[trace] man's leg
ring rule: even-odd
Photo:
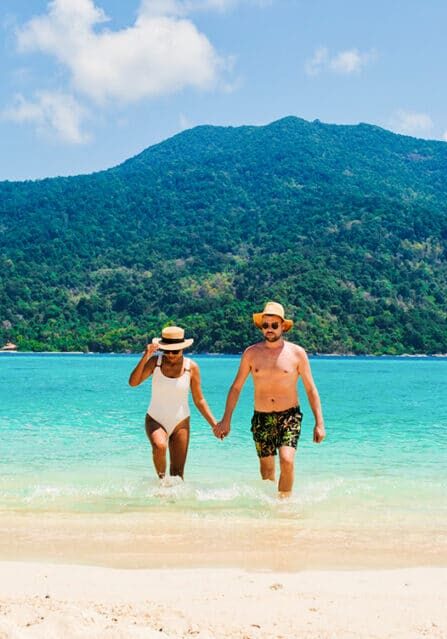
[[[166,471],[166,455],[168,444],[168,437],[166,432],[163,427],[147,415],[145,424],[147,436],[151,444],[153,460],[154,465],[159,478],[164,478]]]
[[[292,490],[294,478],[294,458],[296,449],[291,446],[282,446],[279,448],[280,464],[280,477],[278,487],[279,495],[282,497],[286,497],[290,495]]]
[[[176,427],[169,440],[170,460],[170,476],[179,476],[183,479],[190,434],[189,419],[187,419]]]
[[[265,457],[259,457],[260,463],[260,471],[262,479],[265,480],[275,481],[275,456],[269,456]]]

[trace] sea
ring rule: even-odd
[[[268,521],[288,517],[312,522],[312,526],[367,525],[376,522],[445,529],[447,518],[447,358],[437,357],[357,357],[317,356],[310,358],[313,375],[321,397],[327,432],[327,439],[320,445],[312,443],[313,418],[303,386],[299,384],[300,403],[304,414],[302,433],[296,456],[296,474],[293,496],[285,503],[277,498],[275,486],[259,478],[258,462],[250,431],[253,402],[253,385],[248,379],[235,411],[230,436],[220,442],[191,402],[191,437],[184,482],[178,478],[159,480],[153,469],[150,446],[145,434],[144,419],[151,392],[150,380],[135,388],[128,386],[128,376],[139,360],[137,355],[3,353],[0,357],[0,513],[186,513],[218,519],[256,519]],[[192,355],[200,367],[204,394],[217,419],[222,416],[227,393],[239,366],[239,356]]]

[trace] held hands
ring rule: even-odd
[[[315,425],[313,433],[313,442],[316,443],[320,443],[324,440],[326,435],[325,428],[323,423],[315,424]]]
[[[220,439],[224,439],[229,433],[231,428],[230,423],[224,420],[219,421],[221,422],[216,423],[216,424],[213,428],[213,432],[216,437]]]
[[[218,422],[215,422],[212,426],[212,431],[216,438],[221,439],[222,439],[222,437]]]

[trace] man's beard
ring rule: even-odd
[[[265,335],[265,341],[271,342],[272,343],[278,341],[281,337],[281,335],[271,334],[273,335]]]

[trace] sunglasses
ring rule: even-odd
[[[166,350],[162,352],[166,355],[169,354],[178,354],[182,351],[180,350]]]
[[[262,323],[262,329],[266,329],[271,328],[275,330],[276,330],[279,328],[280,324],[279,322],[275,322],[269,323],[266,322]]]

